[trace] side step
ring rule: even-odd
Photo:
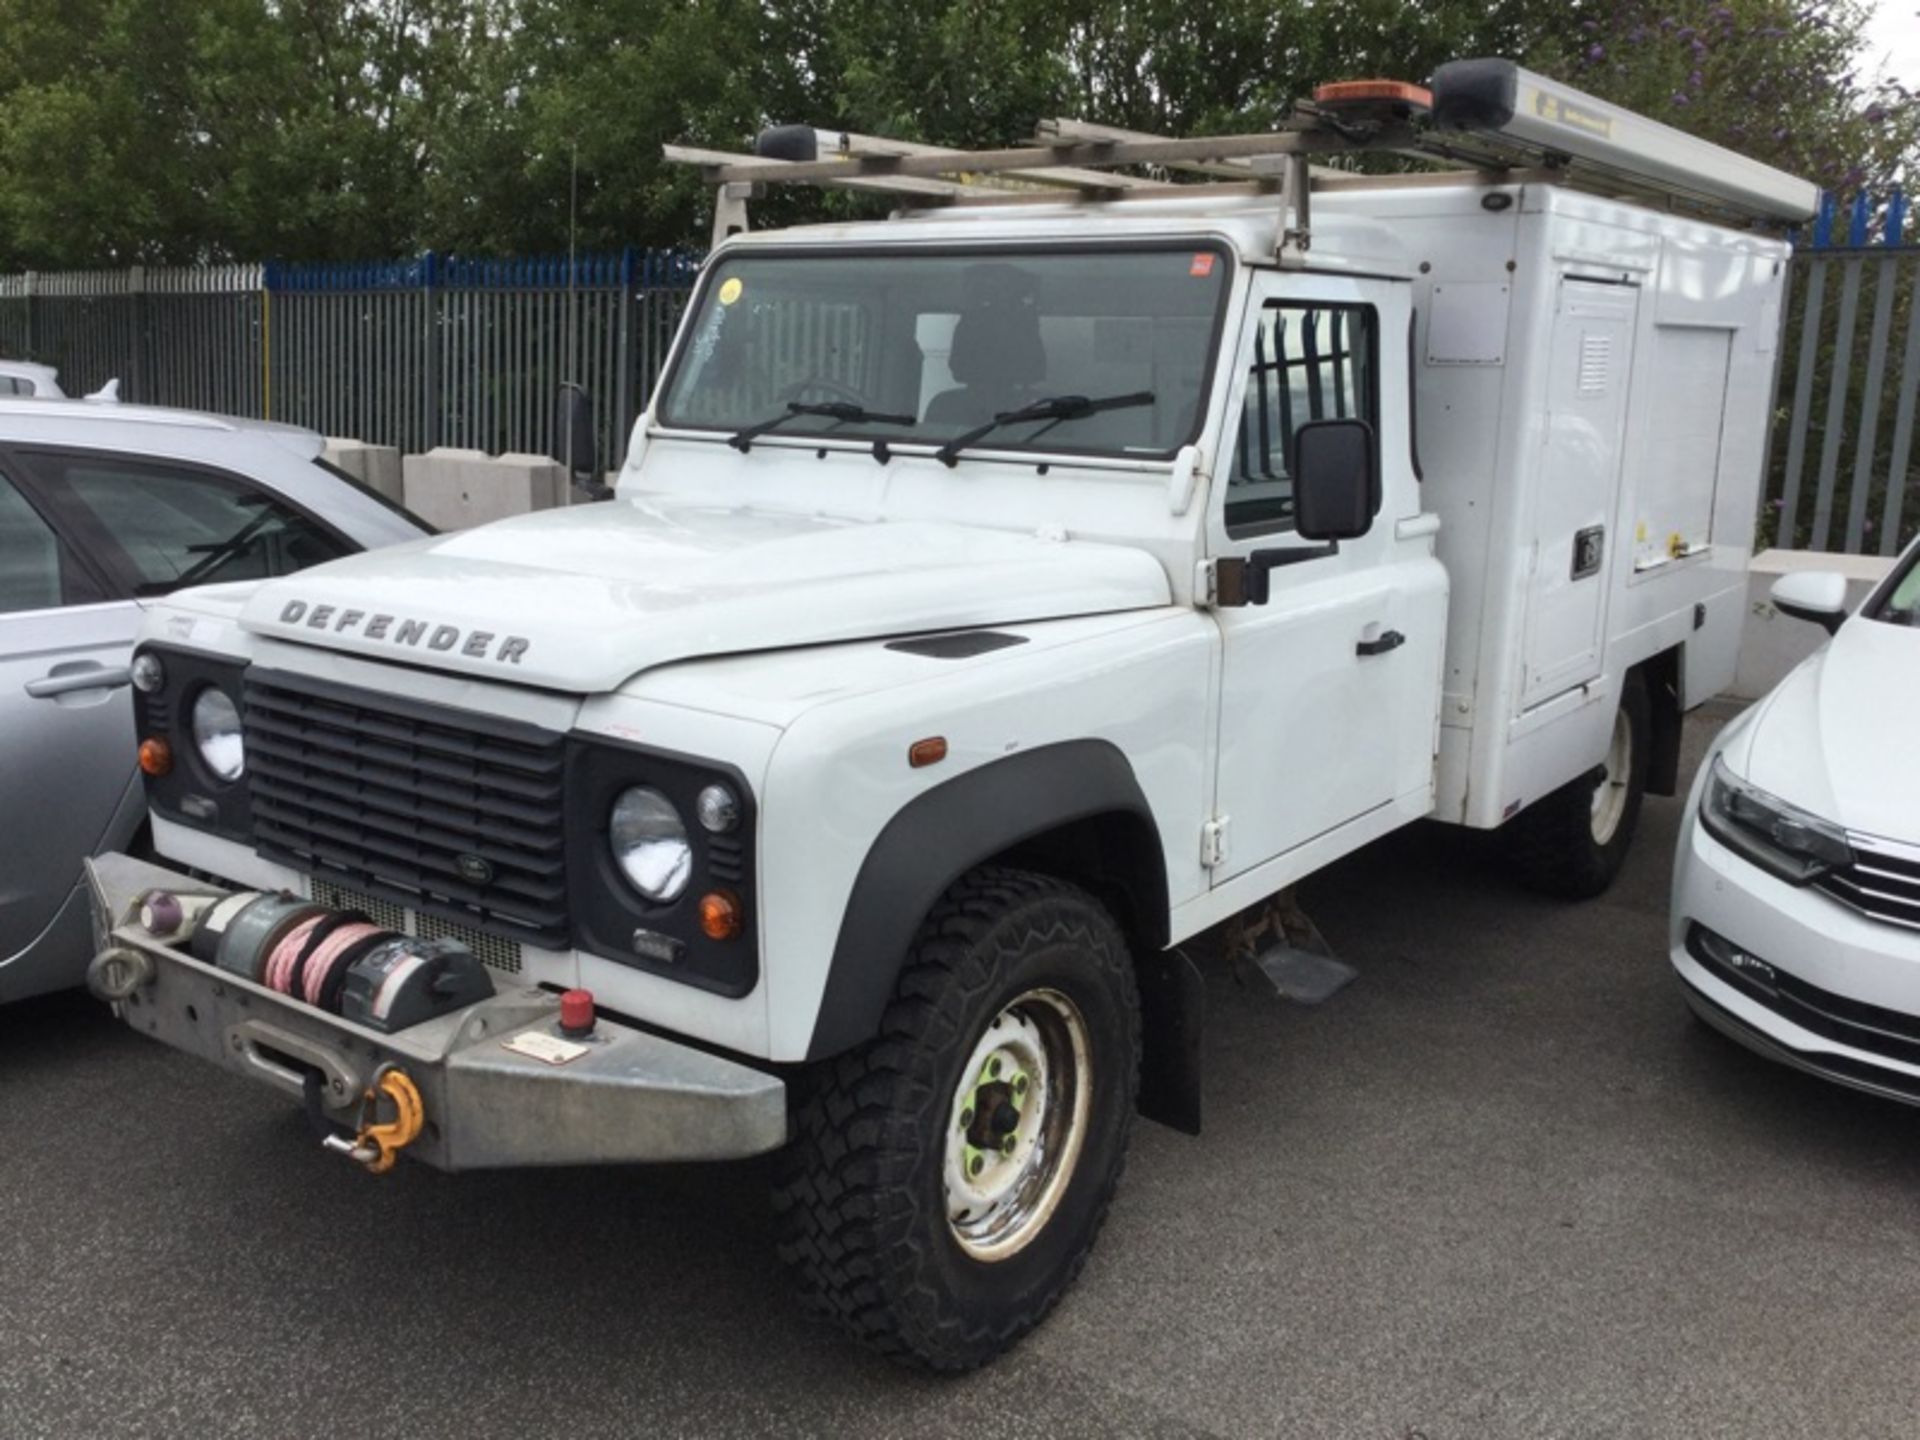
[[[1300,907],[1291,887],[1230,923],[1227,947],[1239,975],[1254,974],[1276,997],[1311,1006],[1325,1002],[1357,977],[1358,971],[1337,958],[1311,918]]]

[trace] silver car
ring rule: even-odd
[[[146,407],[0,398],[0,1003],[80,983],[89,953],[90,924],[80,874],[85,856],[134,843],[145,814],[137,774],[127,666],[142,604],[181,587],[279,575],[352,552],[429,534],[424,524],[322,461],[320,436],[294,427]]]

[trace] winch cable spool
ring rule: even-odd
[[[268,960],[267,981],[269,987],[296,1000],[305,999],[307,977],[315,967],[328,965],[357,939],[385,933],[374,927],[365,915],[350,911],[328,911],[295,945],[291,934]]]
[[[346,956],[369,941],[381,941],[393,935],[391,929],[381,929],[364,916],[348,913],[339,925],[326,925],[324,936],[317,928],[286,979],[286,994],[316,1005],[327,975]]]
[[[290,933],[318,923],[327,911],[321,905],[283,893],[279,895],[262,895],[227,921],[212,962],[226,972],[259,982],[264,965]]]
[[[306,962],[299,977],[300,995],[310,1005],[326,1010],[324,999],[330,988],[337,999],[346,973],[360,957],[391,937],[392,933],[367,922],[360,922],[345,927],[328,937]]]
[[[304,919],[283,934],[272,950],[267,952],[257,978],[268,988],[282,994],[287,994],[287,978],[302,952],[326,917],[323,912]]]

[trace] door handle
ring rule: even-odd
[[[1389,629],[1383,632],[1376,639],[1359,641],[1356,648],[1357,654],[1362,657],[1374,656],[1389,652],[1405,643],[1405,635],[1398,631]]]
[[[80,668],[57,669],[41,679],[30,681],[24,687],[27,695],[34,698],[50,698],[76,691],[119,688],[130,683],[130,666],[107,667],[89,663]]]

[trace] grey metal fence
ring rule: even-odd
[[[1881,200],[1856,195],[1843,221],[1833,197],[1826,197],[1818,220],[1793,261],[1765,506],[1759,523],[1759,545],[1891,555],[1920,529],[1920,456],[1915,449],[1916,398],[1920,393],[1920,246],[1906,237],[1907,202],[1897,190]]]
[[[0,354],[57,365],[69,393],[82,393],[118,377],[123,399],[283,420],[416,453],[440,444],[500,452],[548,452],[560,382],[580,383],[595,397],[602,455],[609,469],[621,463],[632,424],[657,379],[698,263],[679,252],[628,251],[615,256],[481,262],[427,255],[399,262],[313,266],[246,265],[0,276]]]

